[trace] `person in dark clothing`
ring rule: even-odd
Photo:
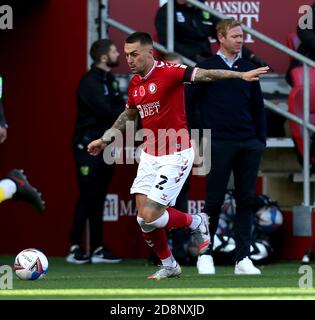
[[[223,80],[223,81],[200,84],[188,85],[186,92],[186,102],[188,107],[193,107],[197,104],[200,109],[200,116],[202,128],[210,128],[212,136],[211,143],[211,169],[207,176],[207,190],[204,211],[210,216],[210,233],[213,238],[217,228],[221,207],[223,203],[229,178],[232,171],[234,176],[236,205],[236,215],[234,228],[236,247],[235,257],[236,261],[235,274],[260,274],[260,270],[255,267],[249,258],[253,217],[251,205],[254,194],[260,159],[266,143],[266,127],[264,106],[262,94],[259,82],[251,83],[244,83],[238,80]],[[254,64],[240,57],[240,53],[243,42],[243,34],[240,22],[231,19],[220,21],[217,26],[218,38],[220,42],[220,49],[216,55],[196,65],[201,68],[212,69],[247,71],[255,68]],[[212,246],[210,245],[209,250],[198,258],[197,266],[199,274],[214,274],[215,270],[212,257]]]
[[[185,0],[174,0],[174,47],[175,51],[192,60],[198,62],[200,62],[212,56],[211,44],[209,41],[209,37],[216,38],[216,26],[220,19],[207,12],[193,6]],[[165,46],[167,42],[167,3],[160,7],[155,18],[155,25],[160,43]],[[252,61],[257,67],[266,66],[266,64],[262,59],[258,57],[250,50],[245,45],[242,49],[242,57]],[[204,4],[205,0],[198,0]]]
[[[301,41],[301,43],[298,49],[298,52],[302,54],[315,61],[315,32],[314,28],[315,22],[315,1],[311,6],[313,20],[312,23],[312,28],[304,28],[302,29],[298,24],[297,29],[297,34]]]
[[[0,203],[6,200],[11,199],[22,200],[28,203],[39,213],[43,213],[45,210],[45,203],[41,197],[41,193],[37,189],[32,186],[25,175],[23,170],[19,169],[13,169],[2,179],[0,179]],[[8,125],[5,117],[2,99],[2,85],[3,81],[0,75],[0,144],[4,143],[7,138],[7,133]]]
[[[297,50],[297,52],[315,61],[315,32],[314,28],[315,22],[315,1],[311,6],[313,22],[312,20],[312,28],[304,28],[302,29],[298,24],[297,29],[297,34],[301,42]],[[292,81],[290,73],[293,68],[298,67],[303,65],[300,61],[295,59],[291,59],[289,67],[286,74],[286,79],[288,83],[292,86]]]
[[[77,117],[73,139],[73,148],[76,165],[76,170],[79,188],[79,198],[76,207],[70,239],[71,245],[69,254],[65,260],[71,263],[81,264],[90,262],[95,263],[116,263],[122,260],[114,256],[107,250],[103,244],[103,222],[102,217],[107,188],[114,174],[114,165],[105,164],[102,155],[95,157],[89,155],[86,151],[86,146],[110,127],[119,114],[124,110],[125,103],[119,90],[119,84],[111,72],[111,68],[118,65],[119,54],[116,47],[110,39],[102,39],[93,43],[90,50],[90,56],[94,62],[90,70],[84,75],[79,84],[77,91]],[[90,254],[86,254],[82,247],[83,237],[87,221],[89,222]]]
[[[0,144],[4,142],[6,140],[7,136],[7,130],[8,126],[5,118],[3,108],[3,104],[1,98],[0,99]]]
[[[2,94],[3,80],[1,76],[0,77],[0,144],[4,142],[6,140],[7,136],[7,131],[8,125],[5,117],[3,105],[2,98]]]

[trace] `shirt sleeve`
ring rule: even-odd
[[[183,81],[186,83],[194,82],[195,77],[196,73],[196,72],[198,68],[188,67],[187,67],[185,71]]]
[[[136,109],[136,107],[133,97],[134,91],[133,93],[134,89],[134,86],[130,83],[128,87],[128,97],[126,105],[126,108],[131,109]]]
[[[190,67],[182,64],[174,64],[173,66],[169,68],[172,78],[174,82],[189,83],[194,81],[195,71],[196,73],[197,68]]]

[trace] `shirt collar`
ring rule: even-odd
[[[217,52],[217,56],[218,54],[226,64],[231,68],[232,68],[233,64],[239,59],[241,58],[240,54],[237,55],[233,61],[228,59],[219,49]]]
[[[143,77],[140,76],[141,79],[147,79],[151,74],[155,68],[157,64],[157,62],[158,61],[154,60],[154,63],[152,67],[147,74]]]
[[[92,71],[102,76],[104,76],[108,73],[106,71],[98,67],[94,64],[92,64],[91,69]]]

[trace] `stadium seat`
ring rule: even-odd
[[[287,47],[292,50],[297,51],[299,46],[301,42],[301,41],[298,36],[296,32],[291,32],[286,35],[286,39]],[[291,64],[293,61],[293,57],[289,56],[289,63],[291,66]],[[289,69],[293,68],[290,66]],[[287,77],[289,76],[288,74]],[[288,82],[290,83],[289,80]]]
[[[298,67],[296,67],[292,69],[290,74],[292,81],[292,83],[293,87],[298,86],[303,86],[304,84],[304,71],[302,66]],[[314,68],[310,68],[310,84],[311,86],[315,86],[315,70]]]
[[[298,36],[295,32],[291,32],[287,34],[286,39],[288,48],[293,49],[291,50],[297,51],[298,48],[301,42]]]
[[[291,91],[289,95],[288,104],[288,110],[295,115],[303,119],[303,105],[304,101],[303,92],[304,89],[303,86],[294,86]],[[293,140],[294,140],[295,145],[299,154],[302,159],[304,153],[303,140],[303,127],[299,125],[294,121],[290,121],[289,123]],[[310,122],[315,125],[315,83],[314,81],[310,88]],[[311,163],[315,163],[315,156],[311,157]]]

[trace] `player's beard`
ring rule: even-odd
[[[112,68],[113,67],[117,67],[119,64],[119,60],[118,59],[115,61],[111,59],[110,58],[107,62],[107,66]]]

